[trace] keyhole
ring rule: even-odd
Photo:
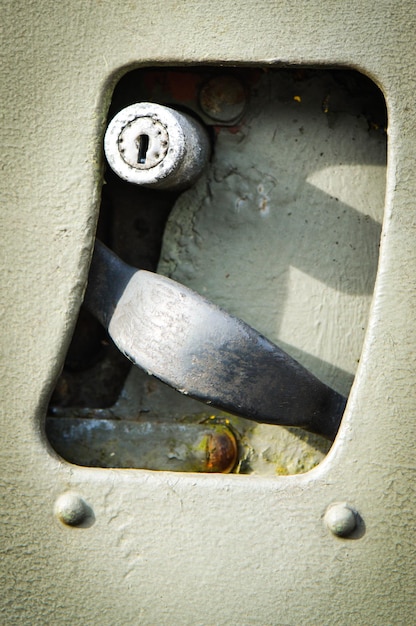
[[[145,134],[141,134],[137,139],[138,151],[138,164],[145,164],[146,160],[147,153],[149,145],[149,135]]]

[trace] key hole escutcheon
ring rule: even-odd
[[[137,159],[138,164],[145,164],[147,155],[147,153],[149,146],[149,135],[145,134],[140,134],[137,139],[136,142],[138,149],[138,161]]]

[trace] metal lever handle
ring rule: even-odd
[[[186,287],[166,277],[150,272],[133,268],[122,261],[100,242],[96,241],[84,304],[108,330],[109,334],[121,352],[135,364],[182,393],[228,412],[260,422],[303,428],[332,440],[336,435],[346,403],[345,398],[321,382],[290,356],[241,320],[234,317]]]

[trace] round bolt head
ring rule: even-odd
[[[345,502],[343,503],[335,503],[329,506],[324,516],[324,520],[329,530],[335,535],[341,537],[349,536],[356,528],[357,524],[357,512]]]
[[[244,111],[246,103],[246,92],[244,86],[239,79],[231,76],[219,76],[211,79],[202,87],[199,97],[200,105],[203,112],[214,120],[221,122],[228,123],[238,119]]]
[[[238,458],[238,448],[236,440],[231,431],[225,428],[219,428],[217,431],[206,437],[206,470],[209,472],[215,472],[230,473],[235,466]]]
[[[59,496],[55,504],[55,513],[62,523],[72,526],[77,526],[83,523],[88,518],[89,508],[85,501],[76,493],[67,492]]]

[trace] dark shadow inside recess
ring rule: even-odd
[[[148,189],[122,181],[108,166],[105,172],[97,236],[121,258],[138,269],[176,271],[175,279],[205,288],[204,295],[269,336],[266,316],[259,315],[269,308],[273,321],[273,340],[325,382],[347,395],[355,372],[336,363],[329,350],[323,355],[312,354],[302,342],[284,336],[285,306],[290,306],[289,284],[294,275],[308,275],[316,282],[345,297],[368,299],[372,292],[377,270],[384,192],[377,215],[364,212],[349,203],[348,194],[340,199],[314,184],[316,172],[327,172],[329,176],[342,176],[350,168],[382,168],[385,180],[387,115],[384,97],[372,81],[357,72],[346,70],[200,67],[194,68],[148,68],[130,71],[116,85],[107,119],[134,102],[148,101],[171,106],[197,116],[207,127],[214,149],[207,176],[186,193]],[[237,457],[233,471],[244,473],[286,474],[307,471],[324,456],[331,444],[304,431],[276,426],[258,430],[256,423],[224,414],[175,392],[143,372],[132,372],[130,362],[120,353],[99,323],[82,307],[61,375],[51,398],[46,427],[52,445],[66,460],[83,465],[195,471],[230,471],[230,467],[206,451],[213,446],[232,456],[233,441],[237,443]],[[246,107],[236,122],[212,120],[201,107],[200,95],[204,85],[215,76],[236,76],[246,91]],[[266,196],[279,211],[277,222],[280,236],[275,247],[256,250],[256,216],[249,230],[247,224]],[[215,217],[218,229],[197,235],[192,249],[187,243],[191,236],[186,222],[194,204],[202,213]],[[220,260],[222,249],[247,250],[255,269],[256,281],[237,266],[225,272]],[[270,155],[284,133],[287,158],[277,162],[278,175],[263,163],[265,148]],[[177,231],[183,229],[184,249],[171,253],[169,246]],[[228,200],[234,205],[233,227],[224,221]],[[279,294],[279,308],[267,296],[274,288]],[[170,238],[164,249],[165,257],[160,259],[164,236]],[[249,134],[258,127],[258,144]],[[268,132],[274,118],[276,122],[275,132]],[[241,211],[236,205],[236,197],[241,199]],[[244,213],[251,202],[254,211]],[[241,304],[241,293],[246,293],[245,302]],[[358,331],[364,337],[364,324]]]

